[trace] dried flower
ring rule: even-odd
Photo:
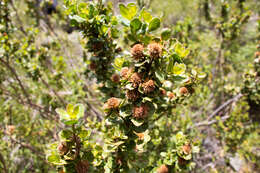
[[[130,82],[131,82],[133,87],[136,88],[140,85],[138,84],[141,84],[142,81],[141,76],[140,74],[136,72],[137,73],[132,74],[131,79],[130,77]]]
[[[136,101],[140,96],[139,92],[136,90],[128,90],[126,93],[127,100],[128,99],[132,101]]]
[[[148,80],[148,81],[142,84],[142,86],[144,90],[145,93],[149,93],[153,91],[154,91],[155,87],[155,84],[153,80]]]
[[[181,87],[179,90],[179,92],[183,95],[188,94],[189,91],[188,90],[186,87]]]
[[[118,108],[120,103],[119,101],[120,100],[114,97],[113,97],[109,99],[108,99],[104,106],[105,109],[114,109]]]
[[[14,132],[16,127],[13,125],[10,125],[6,126],[6,132],[8,135],[12,135]]]
[[[168,98],[173,99],[175,98],[175,94],[172,92],[168,92],[167,95]]]
[[[166,90],[162,88],[160,88],[160,94],[164,96],[166,95]]]
[[[76,167],[76,172],[79,173],[86,173],[88,170],[89,166],[88,161],[84,160],[80,161],[77,163],[75,169]]]
[[[68,150],[66,142],[62,141],[64,142],[60,142],[57,148],[59,153],[62,155],[64,155]]]
[[[120,74],[123,78],[124,79],[128,79],[130,76],[132,72],[132,70],[127,67],[123,67],[121,70]]]
[[[167,166],[166,165],[162,165],[157,169],[157,173],[168,173],[169,171]]]
[[[131,50],[131,55],[132,53],[133,58],[137,60],[142,58],[144,55],[143,53],[144,49],[143,45],[141,44],[137,44],[133,46]]]
[[[190,154],[191,152],[191,146],[189,144],[185,144],[187,145],[182,146],[182,151],[186,154]]]
[[[116,83],[119,83],[120,81],[120,76],[118,74],[114,74],[111,76],[111,80]]]
[[[151,58],[157,58],[161,56],[162,52],[162,46],[160,44],[153,42],[155,43],[150,43],[148,46],[149,54]]]
[[[133,117],[137,118],[138,119],[145,119],[143,118],[147,117],[148,111],[148,107],[144,104],[140,105],[142,106],[135,106],[133,109]]]
[[[260,55],[260,51],[256,51],[258,52],[255,52],[255,58],[259,57]]]

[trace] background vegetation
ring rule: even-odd
[[[114,139],[116,132],[122,132],[117,129],[112,130],[104,125],[108,112],[103,110],[104,105],[110,97],[117,97],[122,99],[127,86],[103,82],[110,80],[111,75],[119,73],[123,67],[131,67],[131,48],[136,41],[131,40],[131,34],[139,38],[132,30],[122,25],[118,28],[119,36],[114,40],[107,40],[105,34],[97,36],[103,38],[110,49],[102,50],[107,61],[94,61],[93,56],[97,51],[91,49],[88,43],[97,37],[80,24],[81,18],[71,18],[71,14],[82,15],[79,11],[72,8],[74,0],[69,4],[62,1],[41,0],[0,0],[0,135],[0,172],[52,172],[63,171],[62,166],[56,166],[52,163],[58,161],[48,157],[52,151],[56,150],[63,138],[69,137],[58,132],[70,128],[66,122],[60,123],[61,114],[58,110],[65,109],[70,102],[73,106],[79,103],[86,109],[81,116],[78,134],[84,143],[82,153],[93,153],[82,157],[89,161],[85,169],[66,168],[67,172],[104,172],[101,167],[112,172],[127,172],[120,166],[124,164],[124,159],[119,159],[114,156],[104,155],[106,139]],[[144,7],[154,15],[160,18],[161,24],[158,33],[164,28],[168,28],[171,38],[184,46],[189,53],[181,62],[186,65],[187,73],[197,76],[207,74],[202,80],[192,81],[189,87],[189,96],[172,101],[169,92],[178,89],[178,85],[161,86],[168,91],[167,110],[167,115],[161,116],[158,112],[150,117],[157,120],[144,129],[150,133],[133,140],[146,144],[142,149],[142,158],[136,158],[135,154],[123,157],[135,158],[138,163],[133,163],[136,172],[157,172],[162,171],[160,165],[168,165],[167,172],[260,172],[260,140],[259,134],[260,96],[260,1],[252,0],[138,0],[137,4],[140,9]],[[122,3],[126,4],[133,1],[114,1],[112,11],[109,20],[113,24],[114,16],[120,16],[120,11],[117,4]],[[192,158],[187,158],[190,152],[180,154],[178,149],[184,145],[187,140],[192,148]],[[120,67],[120,62],[114,61],[114,57],[126,57],[125,64]],[[106,64],[98,71],[92,62]],[[162,105],[158,98],[154,103]],[[189,162],[181,163],[183,158]],[[102,28],[102,23],[96,26]],[[119,139],[124,138],[119,133]],[[123,53],[119,53],[119,46]],[[162,62],[159,67],[164,67]],[[119,17],[118,23],[122,22]]]

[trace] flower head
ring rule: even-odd
[[[57,148],[59,153],[62,155],[64,155],[68,150],[66,143],[67,142],[60,142],[60,143]]]
[[[182,151],[186,154],[190,154],[191,152],[191,146],[189,144],[185,144],[187,145],[182,146]]]
[[[145,93],[149,93],[153,91],[154,91],[155,87],[155,84],[153,80],[148,80],[148,81],[142,84],[142,86],[144,90]]]
[[[143,55],[144,48],[142,44],[137,44],[133,46],[131,50],[131,55],[132,53],[133,58],[137,60],[143,58],[144,54]]]
[[[136,88],[140,85],[138,84],[141,84],[142,81],[141,74],[140,74],[136,72],[137,73],[133,73],[130,78],[130,82],[131,82],[133,87]]]
[[[115,83],[119,83],[120,81],[120,76],[118,74],[114,74],[111,76],[111,80]]]
[[[132,70],[127,67],[123,67],[121,70],[120,75],[121,75],[123,79],[128,79],[130,76],[132,72]]]
[[[160,88],[160,94],[164,96],[166,95],[166,90],[162,88]]]
[[[16,128],[14,125],[10,125],[6,126],[6,132],[8,135],[12,135],[14,132]]]
[[[169,171],[167,166],[163,164],[164,165],[162,165],[157,169],[157,173],[168,173]]]
[[[128,99],[132,101],[136,101],[140,96],[139,92],[136,90],[128,90],[126,93],[127,100]]]
[[[179,91],[181,95],[185,95],[188,94],[189,91],[188,90],[186,87],[181,87],[179,90]]]
[[[150,43],[148,46],[149,54],[151,58],[157,58],[161,56],[162,52],[162,47],[159,43],[153,42],[155,43]]]
[[[120,100],[114,97],[113,97],[109,99],[108,99],[104,106],[105,109],[114,109],[118,108],[120,103],[119,101]]]
[[[135,106],[133,109],[133,117],[137,118],[138,119],[145,119],[143,118],[147,117],[148,111],[148,107],[144,104],[140,105],[142,106]]]

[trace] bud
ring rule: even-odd
[[[135,106],[133,109],[133,117],[139,119],[143,119],[147,117],[148,111],[148,107],[144,104],[140,105],[142,106]]]
[[[256,52],[255,53],[255,58],[256,58],[260,57],[260,52],[258,51]]]
[[[179,90],[179,91],[181,95],[185,95],[188,94],[188,89],[185,87],[181,87]]]
[[[160,44],[156,43],[150,43],[148,46],[149,54],[151,58],[159,58],[161,56],[162,52],[162,46]]]
[[[137,44],[133,46],[131,50],[131,55],[132,53],[133,58],[137,60],[143,58],[144,54],[143,55],[144,48],[142,44]]]
[[[162,165],[157,169],[157,173],[168,173],[169,171],[167,166],[166,165]]]
[[[63,155],[66,153],[67,153],[68,150],[66,142],[65,143],[64,141],[60,143],[57,148],[60,154]]]
[[[114,97],[113,97],[109,99],[108,99],[104,106],[105,109],[114,109],[118,108],[120,103],[119,101],[120,100]]]
[[[167,95],[168,98],[173,99],[175,98],[175,94],[172,92],[168,92]]]
[[[111,80],[115,83],[119,83],[120,81],[120,76],[118,74],[114,74],[111,76]]]
[[[131,82],[133,87],[136,88],[140,85],[138,84],[141,84],[142,81],[141,76],[140,74],[136,72],[137,73],[132,74],[131,79],[130,77],[130,82]]]
[[[148,81],[142,84],[142,86],[144,90],[145,93],[149,93],[153,91],[154,91],[155,87],[155,84],[153,80],[148,80]]]
[[[132,101],[136,101],[140,96],[139,92],[135,90],[128,90],[126,93],[127,100],[128,99]]]

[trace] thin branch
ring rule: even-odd
[[[28,103],[32,104],[30,103],[32,103],[29,97],[29,95],[26,90],[18,76],[14,68],[9,65],[10,64],[6,62],[1,58],[0,57],[0,62],[2,62],[2,64],[3,64],[11,71],[15,78],[18,82],[18,83],[27,99]]]
[[[239,94],[233,98],[230,99],[223,104],[219,107],[211,114],[208,116],[207,121],[209,121],[211,119],[218,113],[227,106],[232,103],[235,102],[240,99],[243,95],[241,93]]]
[[[190,128],[197,127],[205,126],[209,126],[216,123],[219,120],[214,120],[208,121],[211,119],[218,113],[226,107],[234,102],[236,102],[243,96],[241,93],[239,94],[233,98],[227,101],[213,112],[208,118],[207,120],[199,123],[197,123],[190,127]],[[230,117],[231,116],[228,115],[221,117],[221,120],[224,121]]]

